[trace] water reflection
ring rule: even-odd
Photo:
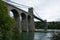
[[[34,32],[22,32],[20,35],[20,40],[34,40]]]
[[[22,32],[20,35],[20,40],[51,40],[52,34],[53,33],[49,33],[37,32]]]
[[[36,32],[34,38],[34,40],[51,40],[49,38],[53,35],[50,33],[45,33],[41,32],[43,33],[39,32]]]

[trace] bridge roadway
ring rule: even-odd
[[[37,17],[38,16],[33,15],[34,17],[35,18],[41,21],[42,22],[46,22],[42,19]]]

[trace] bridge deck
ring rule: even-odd
[[[46,22],[40,18],[36,17],[38,16],[33,15],[34,17],[35,18],[41,21],[42,22]]]

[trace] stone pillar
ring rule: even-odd
[[[25,32],[28,32],[28,25],[27,14],[26,17],[24,20],[23,24],[24,26],[22,30]]]
[[[45,20],[45,32],[47,32],[48,26],[47,20]]]
[[[28,29],[28,20],[27,19],[28,17],[26,15],[26,32],[30,31]]]
[[[20,16],[16,15],[18,16],[15,16],[16,24],[16,30],[20,32],[21,32],[20,27],[21,27],[20,24]]]
[[[25,21],[24,24],[25,22],[24,26],[25,24],[24,29],[23,31],[28,32],[28,25],[27,20],[28,22],[27,17],[26,15]]]
[[[30,26],[31,26],[29,30],[32,31],[34,31],[35,28],[34,23],[33,11],[33,8],[32,7],[28,9],[28,11],[31,16],[31,21]]]
[[[21,21],[21,15],[19,15],[20,19],[18,20],[20,20],[19,24],[20,28],[19,26],[19,31],[22,32],[22,28],[21,23],[22,19]]]
[[[21,21],[22,25],[22,31],[26,31],[26,18],[22,19],[22,23]]]

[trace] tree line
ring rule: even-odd
[[[60,29],[60,22],[47,22],[48,28],[49,29]],[[40,29],[44,29],[45,27],[45,23],[37,21],[35,23],[35,28]]]

